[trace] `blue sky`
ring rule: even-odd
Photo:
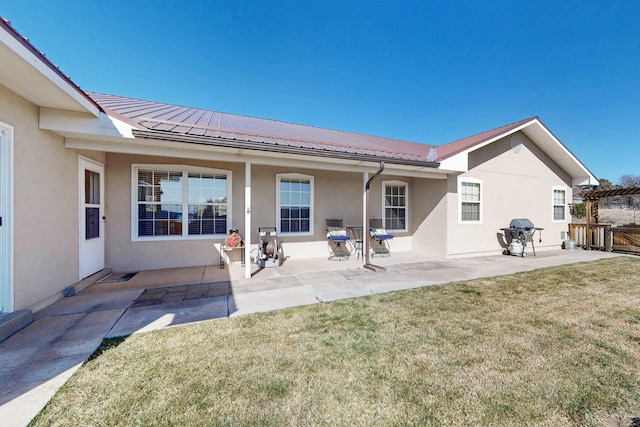
[[[113,94],[438,145],[536,115],[597,176],[616,183],[623,174],[640,176],[640,1],[462,1],[458,0],[332,1],[178,1],[0,0],[0,15],[10,20],[13,26],[85,90]]]

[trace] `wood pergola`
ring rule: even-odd
[[[599,225],[598,210],[599,200],[606,197],[640,195],[640,187],[628,187],[609,190],[603,190],[593,191],[586,193],[582,196],[586,206],[586,223],[584,227],[584,247],[588,249],[598,249],[608,251],[618,251],[636,253],[640,253],[640,236],[638,231],[640,230],[637,226],[624,227],[613,227],[609,224]],[[578,235],[575,224],[570,224],[570,235],[575,239]]]
[[[608,190],[599,190],[586,193],[583,194],[583,199],[586,205],[586,222],[588,226],[591,221],[591,215],[597,225],[598,221],[598,211],[599,199],[606,197],[636,195],[640,195],[640,187],[629,187],[625,188],[621,188]]]

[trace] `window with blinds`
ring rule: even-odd
[[[312,216],[313,208],[313,177],[291,174],[278,175],[278,210],[277,214],[279,223],[279,232],[285,234],[292,233],[308,234],[312,233],[313,227],[313,220]]]
[[[230,172],[190,170],[177,170],[163,169],[156,165],[146,166],[142,165],[134,166],[134,177],[136,184],[136,209],[133,235],[138,238],[185,237],[224,235],[230,226]]]
[[[408,187],[406,183],[398,182],[383,182],[384,191],[383,202],[383,215],[384,227],[389,230],[401,230],[403,231],[407,229],[407,217],[408,211],[407,207]]]
[[[481,215],[482,211],[481,206],[482,200],[481,193],[482,183],[478,180],[466,179],[460,181],[459,194],[460,205],[459,208],[460,214],[459,218],[461,223],[481,222]]]

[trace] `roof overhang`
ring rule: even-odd
[[[375,172],[379,166],[381,159],[372,157],[359,159],[353,158],[340,158],[316,156],[307,154],[275,152],[244,148],[223,143],[214,145],[180,142],[173,140],[162,140],[151,138],[132,138],[94,137],[85,136],[80,138],[70,137],[65,139],[65,147],[75,149],[124,154],[152,156],[176,159],[215,161],[258,164],[262,165],[327,170],[345,172]],[[447,172],[434,168],[416,165],[390,164],[385,163],[385,175],[392,175],[440,180],[447,179]]]
[[[437,168],[439,163],[404,160],[391,157],[340,153],[324,150],[303,149],[281,145],[267,145],[263,143],[223,138],[202,137],[164,132],[135,129],[131,124],[101,112],[97,118],[83,114],[43,107],[40,111],[40,128],[52,131],[64,137],[66,148],[114,153],[203,160],[236,162],[278,166],[292,166],[304,168],[354,172],[371,172],[377,169],[381,161],[386,162],[385,174],[392,175],[433,179],[446,179],[447,172]]]
[[[0,58],[2,58],[2,65],[0,69],[0,84],[6,87],[39,107],[46,107],[85,113],[89,113],[97,117],[100,111],[99,106],[94,102],[40,52],[10,26],[8,22],[0,18]]]
[[[576,186],[587,185],[599,185],[598,180],[576,156],[563,144],[554,135],[539,119],[535,118],[514,128],[484,141],[441,161],[440,168],[448,170],[462,172],[468,171],[468,161],[470,153],[494,142],[517,132],[522,132],[540,148],[544,153],[570,176],[572,180],[572,185]]]
[[[381,155],[360,154],[343,151],[321,150],[290,145],[268,144],[246,140],[221,138],[215,138],[193,135],[143,130],[133,130],[133,135],[138,138],[172,141],[212,146],[233,148],[252,151],[267,151],[271,153],[302,155],[333,159],[373,162],[378,162],[382,161],[388,164],[393,164],[406,166],[412,168],[437,168],[439,164],[434,162],[406,159]]]

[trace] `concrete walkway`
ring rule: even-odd
[[[220,274],[210,266],[157,272],[140,272],[136,279],[118,284],[94,284],[77,295],[63,298],[45,309],[34,314],[32,323],[0,344],[0,423],[4,426],[25,426],[42,409],[55,393],[96,349],[105,337],[121,336],[202,321],[243,315],[348,298],[471,279],[521,272],[547,267],[619,256],[611,253],[578,250],[572,251],[539,251],[535,257],[494,256],[458,259],[425,259],[412,254],[395,253],[389,258],[372,258],[372,263],[384,264],[373,271],[363,268],[361,261],[351,260],[345,263],[323,259],[311,260],[289,260],[281,267],[263,270],[250,279],[235,279],[230,271],[227,280],[209,281],[211,274]]]

